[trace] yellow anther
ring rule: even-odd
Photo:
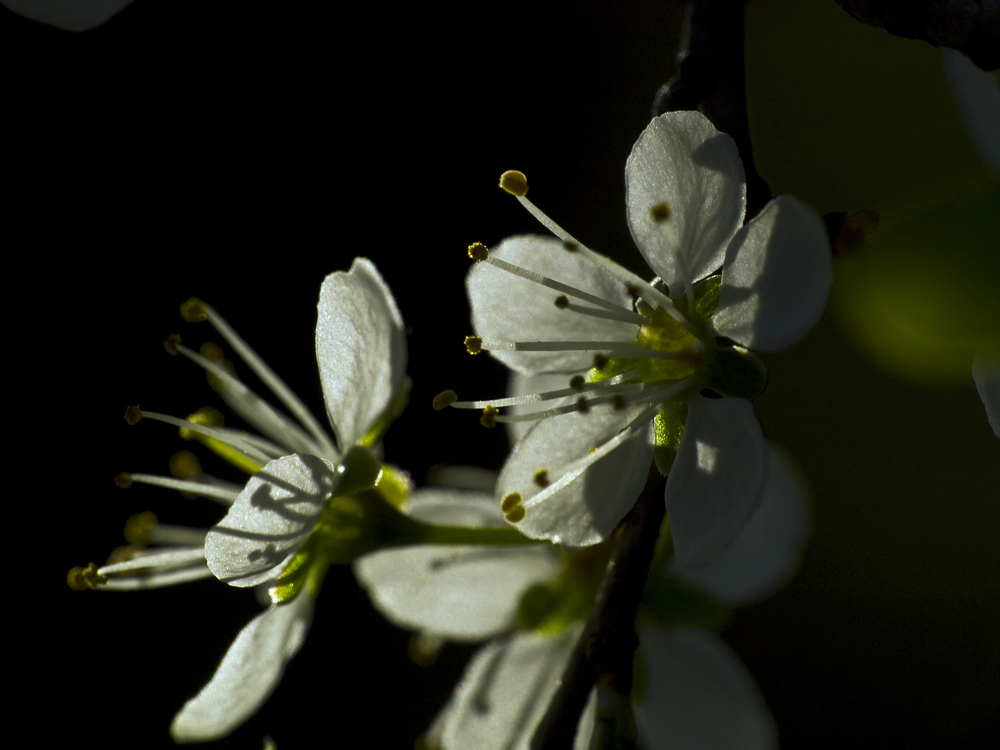
[[[206,427],[220,427],[224,425],[224,418],[221,412],[214,408],[209,406],[205,406],[188,416],[187,421]],[[179,428],[179,432],[182,439],[189,440],[195,438],[197,433],[187,428]]]
[[[435,411],[439,411],[444,409],[459,399],[455,391],[451,390],[444,390],[433,398],[432,405]]]
[[[564,249],[569,252],[576,252],[580,249],[578,243],[572,240],[564,240],[562,243]]]
[[[410,658],[417,666],[426,668],[432,666],[437,660],[445,640],[440,637],[427,633],[422,632],[413,634],[410,639],[408,647],[408,654]]]
[[[672,213],[672,209],[669,203],[664,201],[660,203],[655,204],[649,208],[649,215],[652,221],[656,223],[661,223],[669,220]]]
[[[567,295],[561,295],[556,298],[554,304],[559,309],[564,309],[568,307],[569,303],[569,299]]]
[[[181,479],[187,479],[202,473],[202,466],[198,458],[193,452],[186,450],[179,450],[172,455],[169,460],[169,471],[172,476]]]
[[[508,522],[517,523],[525,517],[526,511],[524,507],[520,505],[518,505],[509,512],[505,514],[505,517]]]
[[[158,524],[158,519],[156,515],[150,511],[148,511],[132,516],[127,519],[124,531],[124,536],[127,542],[140,548],[145,547],[148,543],[150,533]]]
[[[129,488],[133,482],[131,474],[128,472],[122,472],[114,477],[114,481],[115,485],[120,488],[125,489]]]
[[[180,313],[183,319],[188,322],[202,322],[208,318],[204,309],[204,304],[200,299],[192,297],[180,305]]]
[[[625,408],[626,404],[625,398],[620,394],[614,394],[612,401],[612,405],[614,410],[619,411]]]
[[[589,404],[584,396],[580,396],[576,402],[577,410],[582,414],[586,414],[589,410]]]
[[[585,384],[585,380],[584,376],[580,375],[576,375],[571,379],[569,384],[572,389],[577,390],[583,390]]]
[[[225,361],[225,353],[221,346],[211,341],[205,341],[199,348],[199,353],[208,360],[215,362]]]
[[[507,495],[502,501],[501,508],[505,514],[509,512],[514,508],[520,505],[522,498],[520,494],[515,492]]]
[[[489,250],[485,245],[479,242],[474,242],[468,246],[468,254],[470,258],[477,262],[485,261],[489,256]]]
[[[498,410],[495,406],[489,405],[483,409],[480,419],[480,424],[487,428],[495,428],[497,423],[496,417]]]
[[[521,171],[512,170],[504,172],[501,176],[499,186],[508,193],[517,197],[522,197],[526,195],[528,191],[528,185],[526,176]]]
[[[467,336],[464,340],[466,351],[471,355],[479,354],[482,350],[482,338],[475,336]]]
[[[199,353],[204,357],[218,366],[234,377],[236,376],[236,369],[232,362],[225,358],[224,350],[218,345],[213,342],[204,342],[199,349]],[[207,379],[211,388],[217,392],[221,392],[227,387],[225,381],[213,372],[206,372]]]
[[[129,561],[137,558],[137,548],[131,545],[122,545],[114,549],[110,554],[107,560],[108,565]]]
[[[76,567],[72,568],[67,574],[66,580],[67,584],[72,590],[79,591],[93,589],[99,585],[107,583],[108,579],[99,573],[96,564],[90,563],[86,568]]]
[[[533,479],[534,482],[538,487],[543,488],[547,487],[550,483],[547,469],[541,468],[535,472]]]
[[[172,356],[178,356],[178,348],[182,342],[180,335],[176,334],[171,334],[163,341],[163,345],[166,352]]]
[[[130,426],[135,425],[143,416],[139,405],[127,407],[124,418]]]

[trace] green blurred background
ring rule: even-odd
[[[165,472],[167,458],[182,445],[171,428],[147,423],[128,429],[119,416],[127,404],[179,415],[220,402],[191,364],[165,356],[159,341],[175,330],[196,345],[213,334],[180,322],[176,306],[192,294],[212,302],[314,410],[324,412],[312,347],[316,297],[322,277],[363,254],[374,260],[391,286],[410,329],[411,406],[386,439],[386,458],[410,470],[418,481],[438,462],[500,468],[506,447],[501,433],[483,431],[467,413],[431,411],[430,398],[445,387],[474,398],[500,394],[503,368],[461,350],[469,325],[463,285],[466,244],[539,229],[495,184],[500,171],[514,167],[528,173],[535,202],[587,244],[646,274],[625,225],[623,170],[631,145],[648,121],[653,94],[672,72],[680,21],[673,3],[583,2],[470,6],[457,15],[424,7],[389,11],[361,6],[334,9],[138,0],[106,26],[79,36],[43,28],[3,12],[0,51],[9,77],[5,173],[18,198],[6,204],[7,248],[25,260],[25,271],[9,271],[16,369],[28,395],[10,398],[30,440],[16,474],[32,478],[16,495],[17,566],[29,565],[30,583],[16,610],[36,663],[23,679],[22,701],[60,718],[34,726],[39,738],[95,739],[108,746],[168,747],[172,713],[207,680],[232,637],[259,608],[250,593],[204,583],[132,595],[73,594],[62,583],[67,568],[101,558],[119,543],[125,517],[152,508],[165,523],[212,524],[217,508],[151,488],[117,491],[110,479],[121,470]],[[813,489],[815,529],[800,576],[777,596],[737,613],[724,636],[752,671],[777,719],[784,747],[993,747],[1000,738],[998,672],[1000,439],[993,435],[965,364],[948,364],[945,382],[874,351],[856,317],[830,312],[800,346],[766,358],[771,384],[756,406],[765,433],[794,456]],[[830,0],[755,0],[747,9],[747,89],[756,160],[775,193],[793,192],[821,212],[875,209],[888,221],[979,183],[987,177],[947,91],[939,50],[857,24]],[[421,670],[406,659],[407,635],[374,615],[346,569],[329,575],[308,640],[267,706],[219,747],[257,747],[266,733],[282,747],[407,747],[445,701],[474,646],[448,645],[436,666]],[[849,311],[873,289],[862,253],[838,262],[836,299]],[[919,254],[912,267],[951,270],[956,254]],[[228,468],[205,456],[206,469],[227,476]],[[892,272],[873,285],[890,293]]]

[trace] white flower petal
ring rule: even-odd
[[[717,636],[702,630],[672,628],[653,628],[640,630],[640,655],[645,667],[645,688],[642,702],[634,707],[641,745],[647,750],[770,750],[778,746],[776,726],[751,676],[737,658]]]
[[[308,592],[304,591],[288,604],[275,605],[258,615],[243,628],[227,652],[214,676],[196,696],[187,702],[175,718],[170,733],[177,742],[209,741],[226,736],[253,715],[274,690],[281,678],[286,664],[299,650],[311,623],[314,599]]]
[[[769,445],[766,479],[759,504],[731,546],[712,562],[701,568],[684,568],[672,562],[668,569],[670,575],[705,590],[727,606],[739,606],[766,597],[782,585],[797,571],[810,526],[807,492],[803,481],[787,456],[774,446]]]
[[[35,21],[71,31],[80,32],[100,26],[132,2],[132,0],[3,0],[2,4],[12,11]]]
[[[976,387],[987,413],[988,420],[995,434],[1000,438],[1000,359],[989,359],[980,353],[974,357],[972,372]]]
[[[723,271],[719,308],[712,321],[717,332],[753,349],[766,352],[782,349],[798,341],[818,322],[826,305],[833,279],[831,251],[825,227],[816,212],[789,194],[770,201],[760,214],[738,232],[728,247]]]
[[[316,335],[316,352],[327,411],[341,450],[345,451],[358,442],[391,404],[405,376],[407,354],[405,333],[402,318],[390,291],[372,263],[365,258],[356,258],[349,271],[330,274],[323,282],[319,299]]]
[[[734,141],[727,135],[719,132],[703,114],[692,112],[669,112],[652,120],[633,147],[626,166],[626,198],[628,223],[635,243],[651,267],[668,284],[672,297],[684,292],[683,276],[674,256],[676,249],[694,281],[709,275],[722,264],[726,246],[742,224],[745,212],[745,173]],[[662,226],[650,219],[650,207],[667,201],[671,208],[669,223],[680,243],[677,249]]]
[[[740,398],[711,399],[695,396],[689,400],[686,426],[666,487],[665,496],[677,563],[685,567],[698,567],[713,561],[733,542],[758,504],[764,482],[767,457],[767,445],[750,403]]]
[[[481,640],[497,634],[514,624],[518,605],[523,594],[531,586],[553,578],[561,567],[551,549],[541,546],[484,546],[420,545],[411,547],[384,550],[363,556],[354,562],[354,571],[360,583],[365,587],[377,609],[389,620],[403,627],[423,631],[452,640]]]
[[[519,633],[508,639],[495,639],[478,651],[469,664],[450,701],[440,716],[442,747],[446,750],[528,750],[532,736],[555,692],[563,671],[582,628],[582,623],[576,623],[561,635],[547,636],[534,633]]]
[[[205,554],[209,567],[217,578],[232,585],[243,587],[259,584],[276,576],[312,530],[339,478],[336,467],[326,460],[313,456],[293,454],[275,459],[250,478],[223,520],[209,531],[205,544]]]
[[[494,635],[512,624],[521,596],[528,587],[554,577],[560,569],[560,563],[549,546],[465,546],[420,545],[380,551],[363,556],[353,563],[355,574],[370,595],[376,607],[390,620],[401,626],[424,631],[453,640],[477,640]],[[505,526],[504,516],[492,495],[427,489],[416,492],[405,507],[408,514],[428,523],[479,528]]]
[[[606,404],[593,407],[585,414],[574,412],[541,420],[512,451],[498,478],[498,495],[501,499],[514,492],[521,495],[526,514],[517,524],[517,529],[531,538],[544,538],[570,546],[584,546],[598,543],[607,537],[633,506],[646,481],[652,455],[647,429],[621,433],[645,408],[646,404],[636,404],[617,411]],[[533,481],[539,469],[547,470],[551,483],[543,489]]]
[[[492,493],[476,492],[452,489],[426,487],[415,490],[408,498],[403,509],[406,514],[423,522],[438,525],[446,525],[476,528],[501,527],[505,526],[505,519]]]
[[[472,266],[466,282],[475,334],[485,340],[507,342],[570,341],[635,341],[636,325],[607,320],[558,309],[555,304],[560,292],[511,274],[484,261]],[[531,235],[509,237],[490,252],[491,256],[621,305],[624,310],[631,310],[631,300],[623,285],[576,253],[568,252],[559,239]],[[492,355],[517,372],[532,374],[547,371],[577,371],[593,366],[594,352],[566,351],[545,352],[496,351]]]
[[[953,49],[944,49],[945,70],[953,93],[966,126],[983,160],[996,172],[1000,173],[1000,89],[995,74],[981,70],[964,55]]]

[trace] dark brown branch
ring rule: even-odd
[[[991,71],[1000,68],[1000,0],[837,0],[838,4],[855,19],[864,23],[882,28],[894,35],[926,42],[936,47],[950,47],[963,53],[982,69]]]
[[[744,0],[688,0],[683,3],[683,25],[681,43],[676,57],[674,74],[656,95],[653,106],[654,117],[668,111],[697,110],[706,115],[719,130],[728,134],[735,140],[745,169],[747,181],[747,220],[755,216],[771,197],[770,188],[756,171],[747,121],[744,56]]]
[[[638,642],[634,622],[658,535],[665,513],[664,493],[666,478],[660,475],[654,464],[642,493],[633,508],[616,530],[614,546],[593,608],[556,693],[532,740],[532,750],[568,750],[572,748],[580,717],[589,695],[597,680],[601,678],[626,697],[631,691],[633,658]]]

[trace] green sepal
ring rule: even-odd
[[[695,313],[704,320],[708,320],[717,312],[721,290],[721,273],[705,278],[694,284],[693,288],[695,299]]]
[[[352,494],[375,487],[381,477],[383,469],[382,464],[370,449],[359,445],[353,447],[343,456],[341,464],[341,477],[334,491],[336,496]]]
[[[317,595],[330,563],[315,552],[319,538],[312,534],[285,567],[277,581],[268,590],[268,594],[273,604],[283,604],[291,601],[307,587],[313,596]]]
[[[657,571],[651,571],[642,595],[639,612],[637,618],[638,623],[679,627],[695,627],[712,630],[721,630],[730,620],[730,610],[708,594],[695,587],[668,577]]]
[[[713,346],[707,353],[702,385],[724,396],[743,398],[752,402],[765,390],[767,382],[767,370],[762,361],[743,346]]]
[[[413,484],[408,473],[397,467],[383,463],[381,472],[374,488],[384,500],[397,509],[401,509],[412,491]]]
[[[654,457],[658,471],[664,476],[668,475],[676,456],[684,431],[687,414],[687,399],[678,398],[670,402],[665,409],[658,413],[653,419],[654,435]]]
[[[533,585],[522,595],[517,612],[517,624],[522,629],[548,634],[560,633],[576,620],[586,619],[593,604],[593,593],[559,580]]]
[[[299,594],[308,578],[310,563],[314,557],[310,543],[312,535],[307,540],[285,567],[275,584],[267,589],[272,603],[277,604],[289,602]]]

